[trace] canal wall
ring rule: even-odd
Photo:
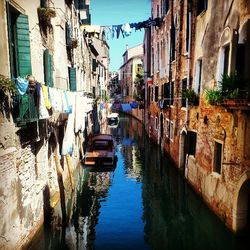
[[[36,136],[36,140],[30,140],[28,133],[35,137],[34,133],[25,129],[17,129],[14,125],[1,115],[0,122],[0,140],[2,149],[0,155],[1,159],[0,164],[0,172],[1,176],[0,189],[0,211],[1,215],[0,222],[0,249],[20,249],[30,241],[43,224],[51,215],[54,206],[59,202],[62,204],[62,195],[74,189],[74,180],[72,184],[72,174],[78,165],[79,159],[79,137],[76,135],[74,148],[72,156],[62,156],[58,154],[57,150],[60,145],[53,142],[50,136],[46,138],[44,133],[40,130],[39,136],[40,141]],[[64,190],[60,190],[60,185],[62,185]],[[71,163],[69,167],[67,160]],[[61,175],[61,180],[59,177],[59,172]]]

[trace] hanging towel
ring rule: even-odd
[[[40,92],[39,105],[39,119],[47,119],[49,118],[49,114],[47,109],[45,105],[45,102],[43,93],[42,88],[40,88]]]
[[[76,107],[75,114],[75,133],[79,132],[77,131],[81,131],[83,132],[85,128],[85,118],[86,116],[85,107],[87,104],[86,100],[82,95],[82,93],[77,93],[76,96],[76,102],[75,109]]]
[[[67,125],[65,133],[63,140],[62,149],[62,155],[65,155],[69,153],[71,156],[73,151],[74,135],[74,131],[75,113],[75,101],[73,97],[72,99],[72,112],[69,114],[68,119]]]
[[[58,112],[62,112],[62,102],[61,91],[58,89],[53,88],[49,88],[49,96],[51,103],[52,106],[54,110]]]
[[[68,95],[66,91],[62,91],[62,98],[63,108],[63,112],[67,113],[71,113],[72,111],[72,106],[69,105]]]
[[[46,108],[49,110],[51,109],[51,103],[49,98],[48,87],[43,84],[42,85],[42,90],[44,98]]]
[[[28,80],[24,79],[25,78],[17,77],[15,83],[16,81],[16,86],[20,95],[24,95],[26,93],[28,86],[28,82],[29,84]]]

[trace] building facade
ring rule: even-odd
[[[249,158],[249,147],[247,142],[250,137],[249,132],[249,73],[247,69],[249,54],[249,16],[250,5],[249,1],[240,0],[236,1],[216,1],[210,0],[194,1],[190,0],[180,1],[167,1],[152,0],[152,18],[161,17],[162,25],[158,28],[153,27],[146,30],[144,41],[145,55],[144,69],[149,73],[145,79],[147,83],[145,124],[149,136],[166,151],[179,169],[183,171],[184,176],[192,186],[202,197],[208,205],[224,222],[230,229],[237,231],[249,227],[249,172],[250,165]]]
[[[79,158],[84,156],[83,145],[87,135],[93,132],[92,117],[93,99],[86,97],[85,93],[92,92],[93,56],[88,40],[80,26],[90,24],[89,1],[74,1],[70,0],[50,1],[33,1],[15,0],[8,1],[0,0],[0,25],[2,33],[0,40],[0,52],[2,61],[0,71],[0,93],[1,99],[0,132],[0,139],[1,205],[0,248],[9,249],[20,248],[26,244],[50,216],[54,206],[59,202],[61,203],[63,223],[65,222],[67,201],[65,187],[69,190],[74,190],[73,172],[79,163]]]

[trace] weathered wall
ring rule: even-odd
[[[0,221],[0,249],[19,249],[29,241],[32,237],[40,228],[44,221],[44,214],[50,206],[53,207],[60,199],[58,177],[59,172],[62,176],[63,194],[65,190],[70,191],[72,187],[69,179],[69,170],[65,156],[61,156],[59,149],[62,145],[62,139],[64,135],[65,127],[64,127],[67,117],[57,113],[51,118],[47,120],[39,120],[39,122],[28,123],[26,127],[17,127],[12,118],[10,111],[11,102],[3,107],[1,99],[0,126],[0,212],[1,216]],[[59,21],[63,21],[62,26],[65,22],[64,15],[60,15],[62,8],[56,9],[57,15],[57,19],[52,21],[53,29],[46,39],[41,32],[38,22],[37,9],[40,5],[40,1],[31,1],[17,0],[14,5],[20,12],[29,16],[29,23],[32,73],[39,82],[44,82],[43,52],[47,47],[53,53],[53,70],[55,87],[67,89],[68,65],[65,44],[65,32]],[[5,1],[0,0],[0,27],[1,31],[0,44],[1,64],[0,73],[9,77],[9,70],[10,66],[8,53],[7,19],[5,7]],[[79,150],[81,142],[79,138],[80,134],[74,138],[73,154],[70,158],[71,162],[71,171],[74,171],[79,161]],[[58,142],[54,143],[54,133],[58,139]],[[65,1],[61,0],[60,4],[65,7]],[[58,82],[57,76],[63,80]],[[90,68],[86,69],[89,75]],[[56,167],[56,162],[59,163]],[[45,217],[48,218],[47,213]]]
[[[197,192],[201,195],[208,205],[225,223],[230,228],[234,230],[240,229],[238,219],[245,213],[242,218],[246,221],[246,212],[250,208],[243,205],[245,201],[242,195],[240,198],[240,190],[243,185],[242,177],[247,176],[250,170],[249,151],[248,143],[249,139],[249,108],[243,108],[239,106],[233,108],[228,106],[216,105],[208,105],[205,99],[205,89],[217,89],[219,78],[220,48],[225,44],[230,45],[229,60],[229,73],[234,72],[235,66],[236,54],[235,49],[238,42],[235,36],[244,22],[249,18],[249,14],[250,6],[248,1],[240,0],[236,1],[210,1],[206,12],[200,15],[197,19],[196,33],[195,60],[202,58],[203,67],[202,80],[202,92],[200,105],[197,110],[192,109],[190,112],[190,121],[189,128],[197,131],[196,155],[188,157],[186,176],[188,180]],[[223,144],[222,157],[222,163],[221,172],[219,173],[214,169],[215,149],[215,142],[217,141]],[[243,180],[247,182],[247,177]],[[196,118],[198,113],[199,119]]]
[[[5,76],[10,76],[10,73],[8,65],[9,57],[8,43],[6,39],[6,38],[8,35],[6,17],[6,7],[5,2],[6,1],[2,0],[0,2],[0,28],[1,32],[0,41],[1,61],[0,74],[1,74]]]

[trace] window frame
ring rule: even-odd
[[[174,140],[174,121],[170,121],[169,130],[169,138],[172,143]]]
[[[167,117],[166,120],[166,122],[164,128],[165,126],[165,132],[166,138],[170,138],[170,121]]]
[[[222,141],[215,139],[214,140],[214,145],[213,160],[212,169],[213,169],[212,171],[220,175],[222,174],[222,167],[223,157],[224,147],[224,143]],[[218,163],[217,159],[218,155],[217,157],[217,149],[216,145],[220,145],[219,144],[221,145],[221,150],[220,161],[219,172],[218,170],[217,161]]]

